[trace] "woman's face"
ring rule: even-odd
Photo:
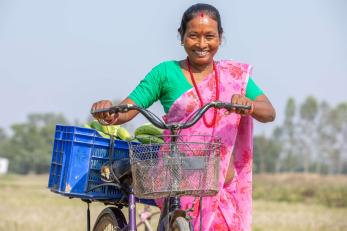
[[[201,66],[202,65],[207,65],[212,63],[214,56],[218,50],[220,43],[220,39],[218,31],[218,25],[216,21],[207,15],[202,14],[195,17],[187,23],[186,31],[183,37],[183,44],[190,61],[193,64]]]

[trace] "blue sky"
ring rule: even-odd
[[[70,120],[86,121],[92,103],[101,99],[124,99],[152,67],[165,60],[180,59],[185,57],[177,32],[183,11],[196,1],[179,0],[175,1],[120,1],[62,0],[58,1],[36,0],[0,0],[0,75],[1,81],[0,102],[1,106],[0,127],[8,129],[11,124],[24,122],[28,113],[61,112]],[[217,59],[233,59],[253,64],[254,68],[254,80],[264,90],[275,106],[278,114],[277,121],[272,124],[256,124],[256,132],[261,133],[282,122],[284,106],[288,97],[293,97],[299,102],[310,95],[334,104],[347,100],[346,88],[347,84],[347,0],[297,0],[285,1],[267,0],[259,1],[253,0],[223,1],[202,1],[216,6],[220,11],[225,34]],[[160,105],[153,105],[152,110],[163,115]],[[144,122],[144,118],[134,120],[135,124]]]

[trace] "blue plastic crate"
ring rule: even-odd
[[[52,158],[48,186],[52,191],[66,196],[94,200],[112,200],[121,198],[122,194],[119,190],[114,187],[106,186],[101,187],[88,192],[87,191],[91,188],[102,183],[100,179],[100,169],[103,164],[109,160],[109,150],[110,140],[106,138],[101,137],[96,130],[92,129],[73,126],[56,125],[55,137],[52,154]],[[129,158],[129,149],[128,142],[120,140],[115,140],[114,147],[114,154],[113,159]]]

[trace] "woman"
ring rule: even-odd
[[[275,111],[267,97],[251,78],[252,70],[251,66],[233,61],[214,61],[214,57],[220,46],[223,33],[220,17],[218,10],[209,4],[196,4],[187,9],[182,18],[181,24],[178,30],[181,37],[181,42],[187,54],[187,58],[180,61],[166,61],[153,68],[128,97],[121,104],[134,104],[146,108],[159,99],[166,113],[165,118],[166,122],[176,122],[183,121],[202,105],[213,100],[217,100],[251,106],[250,110],[239,109],[230,111],[210,109],[200,121],[191,128],[184,130],[182,134],[212,134],[221,137],[224,147],[221,157],[219,192],[216,196],[203,199],[203,230],[251,230],[252,172],[252,117],[261,122],[269,122],[275,120]],[[139,112],[131,111],[127,113],[116,114],[100,113],[93,116],[104,124],[121,124],[127,122],[136,116]],[[199,229],[199,203],[193,204],[192,197],[181,198],[181,204],[184,209],[194,207],[192,214],[195,229]],[[111,107],[112,103],[108,99],[93,103],[92,110]]]

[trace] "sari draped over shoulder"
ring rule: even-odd
[[[252,132],[252,118],[249,116],[241,116],[235,113],[226,113],[226,110],[222,109],[217,112],[216,124],[214,128],[207,128],[201,118],[193,127],[181,131],[182,135],[196,134],[197,135],[209,135],[213,134],[221,138],[222,146],[220,157],[219,188],[219,193],[215,196],[203,198],[202,207],[202,230],[206,231],[225,230],[239,230],[246,231],[251,230],[252,196],[252,165],[253,155]],[[243,64],[232,61],[220,61],[216,64],[220,79],[220,101],[230,102],[232,94],[240,94],[245,95],[247,83],[252,70],[251,66],[247,64]],[[200,102],[194,87],[186,92],[179,98],[174,103],[165,117],[166,122],[185,122],[200,106]],[[215,79],[212,73],[201,82],[197,86],[205,103],[213,101],[215,92]],[[194,230],[199,230],[200,219],[199,204],[199,200],[194,200],[194,197],[185,196],[181,198],[181,207],[184,209],[194,208],[194,211],[190,213],[193,219]],[[224,184],[232,154],[234,155],[234,177],[230,183]],[[214,109],[209,109],[205,114],[207,121],[211,121],[214,113]],[[157,200],[159,207],[161,207],[161,201]]]

